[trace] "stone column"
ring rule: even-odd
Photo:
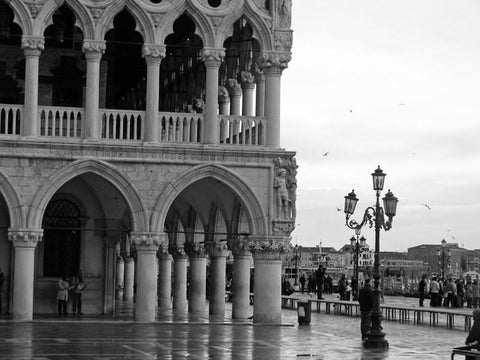
[[[253,95],[255,87],[255,79],[253,75],[248,71],[242,71],[238,76],[238,80],[240,83],[242,91],[242,116],[254,116],[253,109]]]
[[[21,48],[23,49],[26,61],[25,66],[25,83],[24,110],[22,122],[22,136],[29,137],[37,137],[39,127],[37,122],[38,104],[39,67],[39,58],[42,50],[44,50],[44,38],[40,37],[22,36]]]
[[[8,238],[13,243],[14,249],[13,292],[13,319],[19,321],[31,321],[33,317],[34,276],[34,254],[37,243],[43,239],[43,229],[9,229]]]
[[[125,259],[125,264],[124,287],[124,300],[127,301],[133,301],[134,297],[134,289],[135,267],[135,262],[133,257],[131,256],[126,256]]]
[[[226,87],[229,93],[230,99],[230,114],[232,115],[236,115],[240,116],[241,114],[242,109],[241,105],[242,93],[242,89],[240,85],[237,81],[236,79],[228,79],[227,82]]]
[[[229,115],[229,111],[230,101],[228,90],[223,86],[219,86],[218,89],[218,98],[219,110],[219,114],[224,115]]]
[[[209,310],[210,315],[214,315],[225,316],[225,297],[226,275],[226,258],[228,255],[228,247],[226,241],[211,241],[205,245],[211,260],[210,275],[210,287]]]
[[[219,144],[219,127],[217,114],[218,94],[218,73],[220,65],[225,55],[224,49],[208,48],[203,48],[202,61],[204,61],[206,69],[206,99],[205,115],[204,119],[205,123],[203,128],[204,130],[204,143],[209,144]]]
[[[281,285],[282,255],[288,250],[289,246],[290,237],[282,236],[251,236],[249,239],[249,246],[253,256],[255,266],[254,281],[254,304],[253,319],[254,323],[277,324],[281,324]]]
[[[259,117],[263,117],[265,114],[265,77],[262,71],[258,68],[257,67],[255,72],[256,92],[256,104],[255,115]]]
[[[137,284],[136,291],[135,320],[138,322],[151,322],[155,321],[157,300],[157,274],[158,268],[156,255],[159,248],[165,241],[166,235],[147,232],[131,233],[131,240],[135,247],[137,255]]]
[[[206,305],[206,252],[203,244],[187,242],[185,245],[185,250],[189,257],[190,263],[189,286],[188,301],[189,307],[188,305],[189,312],[198,313],[204,313]]]
[[[100,62],[106,48],[105,41],[84,40],[83,45],[83,49],[87,63],[87,70],[85,102],[85,111],[84,138],[89,139],[98,139],[100,126],[99,119],[99,102],[100,70]]]
[[[147,64],[147,79],[146,102],[144,136],[145,142],[158,142],[159,138],[159,126],[158,122],[159,102],[159,76],[161,60],[165,57],[165,53],[166,49],[164,45],[145,44],[143,48],[143,55]]]
[[[114,298],[115,300],[115,284],[116,276],[115,278],[116,262],[116,246],[119,241],[118,235],[107,235],[104,240],[104,280],[103,284],[104,288],[104,306],[103,310],[104,314],[113,315],[115,311],[114,305],[115,305]]]
[[[258,62],[264,73],[265,77],[265,115],[267,119],[267,127],[266,146],[280,147],[280,111],[281,77],[283,70],[287,67],[291,57],[290,53],[276,52],[264,52],[259,58]]]
[[[163,244],[159,251],[158,256],[159,273],[158,280],[158,307],[171,308],[172,306],[171,291],[172,281],[171,283],[172,265],[172,257],[169,253],[167,244]]]
[[[233,269],[232,286],[233,295],[232,302],[232,318],[237,319],[245,319],[250,317],[250,267],[252,256],[248,245],[248,241],[245,237],[238,239],[232,239],[228,240],[228,245],[232,252],[234,257]]]
[[[122,256],[117,256],[116,261],[116,299],[119,300],[123,299],[124,289],[124,282],[125,264],[124,260]]]
[[[174,260],[174,264],[173,305],[173,309],[179,312],[183,312],[187,310],[187,256],[185,253],[183,246],[175,246],[168,249],[172,255]]]

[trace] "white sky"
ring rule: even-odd
[[[443,238],[468,249],[480,249],[480,227],[476,224],[480,208],[480,0],[297,0],[293,2],[292,28],[294,32],[292,61],[282,75],[282,146],[297,153],[298,172],[297,209],[297,228],[292,235],[292,243],[307,246],[321,245],[341,248],[355,232],[345,227],[344,196],[353,189],[360,200],[353,218],[360,222],[365,208],[374,204],[375,194],[372,188],[371,174],[379,164],[386,174],[384,195],[389,188],[400,199],[391,231],[381,233],[381,250],[406,251],[408,247],[424,244],[439,244]],[[373,230],[366,227],[362,232],[370,246],[374,247]]]

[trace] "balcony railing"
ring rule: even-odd
[[[69,138],[82,139],[84,135],[85,117],[84,108],[45,106],[38,106],[38,137],[61,138]],[[145,111],[140,111],[109,109],[99,109],[99,139],[143,142],[145,138]],[[230,145],[255,146],[261,146],[265,145],[266,125],[266,119],[262,117],[254,117],[227,115],[218,115],[219,144]],[[204,114],[190,113],[179,113],[159,112],[158,138],[160,143],[202,143],[204,138],[204,127],[205,123]],[[20,131],[23,118],[23,105],[16,105],[0,104],[0,136],[13,135],[21,135]]]

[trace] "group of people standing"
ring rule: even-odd
[[[480,306],[480,283],[479,279],[465,279],[461,277],[457,279],[449,278],[445,280],[441,278],[433,277],[429,282],[425,274],[419,284],[418,290],[419,292],[419,306],[423,307],[424,298],[430,297],[430,306],[435,307],[442,306],[448,308],[460,307],[479,308]]]
[[[57,286],[57,293],[56,297],[57,301],[57,309],[59,315],[68,315],[67,309],[67,305],[69,297],[69,293],[72,292],[72,313],[75,315],[83,315],[82,308],[82,295],[86,288],[86,284],[83,280],[81,272],[69,277],[65,275],[58,281]]]
[[[317,299],[323,299],[323,294],[325,293],[329,294],[333,293],[333,280],[331,276],[326,273],[326,268],[320,264],[318,268],[314,273],[309,275],[308,280],[304,273],[300,277],[300,289],[303,294],[306,290],[309,293],[317,293]]]

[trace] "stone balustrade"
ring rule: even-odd
[[[73,138],[84,139],[85,115],[84,108],[48,106],[38,106],[39,137],[60,138]],[[265,146],[266,141],[266,117],[231,115],[218,115],[219,145]],[[141,111],[114,109],[99,109],[99,140],[144,141],[145,137],[144,131],[145,111]],[[205,118],[204,114],[192,113],[182,113],[160,112],[158,117],[159,143],[204,143]],[[24,106],[20,105],[0,104],[0,137],[10,135],[21,135]]]

